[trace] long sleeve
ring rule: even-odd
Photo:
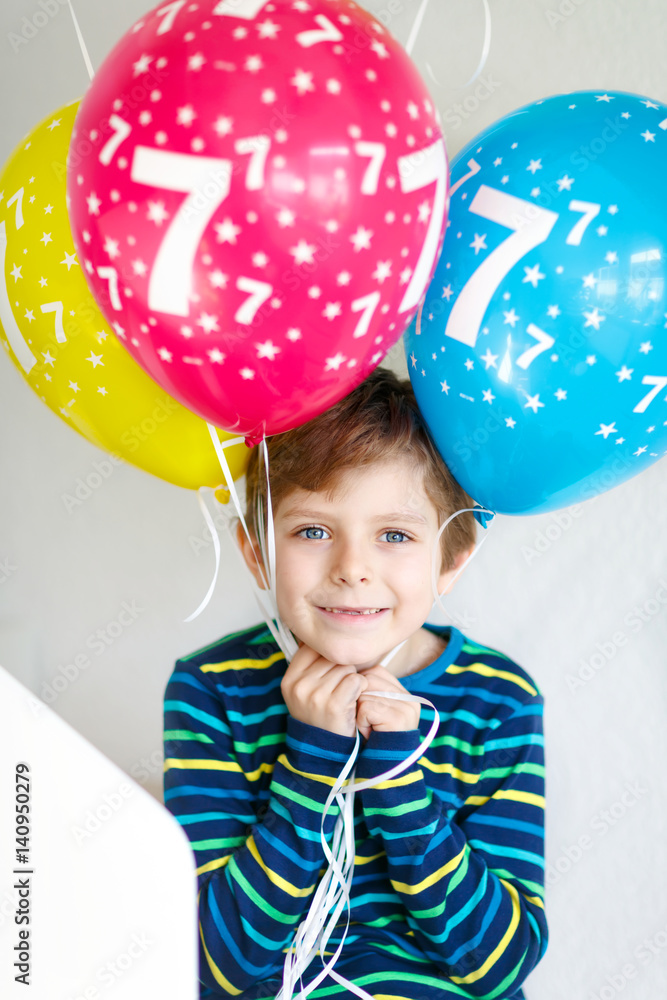
[[[226,710],[210,677],[200,671],[191,672],[178,663],[165,692],[165,804],[187,832],[196,860],[200,946],[200,980],[218,996],[236,996],[282,970],[285,949],[307,910],[326,860],[320,839],[321,819],[326,798],[354,747],[355,741],[294,720],[274,691],[271,706],[260,712]],[[326,817],[325,834],[330,841],[339,810],[334,802]],[[239,738],[264,733],[250,743]]]
[[[547,949],[548,934],[544,905],[544,754],[542,726],[543,697],[539,693],[484,733],[483,746],[470,747],[480,762],[476,772],[465,774],[448,764],[435,765],[441,772],[445,769],[464,791],[457,803],[435,795],[425,780],[429,763],[423,756],[408,771],[379,786],[360,792],[365,820],[371,834],[381,838],[387,856],[390,882],[408,910],[407,921],[425,955],[468,995],[490,1000],[513,996]],[[357,766],[357,779],[383,774],[418,747],[422,739],[419,730],[394,733],[373,732],[364,747]]]

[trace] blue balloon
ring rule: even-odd
[[[639,473],[667,452],[667,307],[665,303],[665,260],[667,233],[667,106],[630,93],[586,91],[552,97],[521,108],[496,122],[465,147],[451,162],[450,208],[445,240],[437,269],[418,314],[404,336],[408,367],[418,402],[435,443],[456,479],[481,504],[500,514],[530,514],[554,510],[595,496]]]

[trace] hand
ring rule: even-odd
[[[366,679],[367,686],[359,697],[356,725],[364,739],[368,739],[372,731],[386,732],[407,731],[418,728],[421,708],[420,703],[402,701],[374,696],[366,697],[373,691],[393,691],[409,694],[397,678],[384,667],[377,665],[360,671],[360,675]]]
[[[326,659],[306,645],[302,643],[291,661],[281,681],[281,691],[289,712],[294,718],[307,724],[346,736],[356,736],[357,700],[368,684],[368,680],[357,671],[355,666],[336,664]]]

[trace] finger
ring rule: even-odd
[[[289,666],[290,676],[295,679],[302,676],[306,673],[315,673],[319,676],[322,675],[335,664],[320,655],[319,652],[304,644],[295,654]]]

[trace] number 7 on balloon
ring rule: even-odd
[[[475,271],[463,288],[452,309],[446,326],[445,335],[474,348],[485,314],[492,298],[502,281],[516,264],[528,253],[547,240],[559,216],[557,213],[485,185],[481,185],[469,207],[469,211],[512,230],[512,234],[500,243],[485,259]]]

